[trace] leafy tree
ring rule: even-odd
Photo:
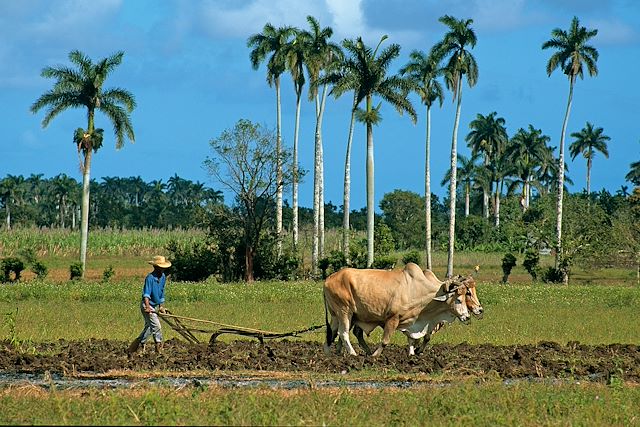
[[[5,209],[5,223],[7,231],[11,229],[11,208],[16,206],[21,203],[25,189],[25,180],[23,176],[19,175],[16,176],[12,175],[9,175],[0,181],[0,199]]]
[[[274,85],[276,92],[276,100],[277,104],[276,109],[276,163],[277,181],[280,182],[283,173],[282,168],[283,162],[281,156],[282,147],[280,81],[280,77],[286,70],[286,59],[287,49],[291,37],[295,35],[295,29],[289,26],[285,26],[276,28],[272,24],[268,23],[264,26],[262,33],[252,35],[248,38],[247,46],[252,49],[250,55],[250,59],[252,67],[257,70],[260,64],[268,57],[267,72],[267,81],[270,86]],[[281,248],[282,218],[282,187],[278,185],[276,199],[276,230],[278,237],[278,247]]]
[[[590,30],[581,26],[577,17],[574,17],[570,25],[569,32],[556,27],[551,33],[552,38],[542,44],[542,50],[551,48],[556,50],[547,62],[547,75],[551,75],[555,69],[560,68],[569,80],[569,92],[566,110],[561,132],[558,165],[557,206],[556,237],[556,268],[558,268],[562,255],[562,226],[565,160],[564,159],[564,141],[572,102],[574,86],[577,77],[583,78],[585,65],[590,76],[598,75],[596,63],[599,55],[595,48],[587,44],[589,40],[597,35],[598,29]],[[565,277],[564,282],[569,278]]]
[[[46,106],[47,110],[41,125],[45,128],[58,114],[70,108],[87,108],[87,129],[77,128],[73,140],[77,150],[84,158],[81,167],[83,175],[83,191],[82,198],[80,262],[82,266],[82,275],[86,269],[90,190],[90,173],[92,154],[101,148],[103,139],[103,130],[95,127],[95,112],[100,111],[111,121],[116,139],[116,148],[121,148],[126,137],[133,142],[135,138],[130,115],[136,105],[133,94],[121,88],[104,88],[103,84],[112,71],[121,64],[124,53],[120,52],[101,60],[94,64],[91,59],[77,49],[69,53],[69,59],[77,68],[63,67],[47,67],[42,70],[42,77],[56,79],[53,88],[42,95],[31,105],[31,112],[36,113]]]
[[[430,157],[431,113],[431,107],[437,100],[442,108],[444,93],[441,83],[437,79],[443,75],[443,70],[439,64],[439,59],[432,51],[429,54],[416,50],[410,53],[410,62],[399,70],[401,75],[407,75],[412,86],[412,90],[420,96],[422,102],[426,107],[426,131],[425,154],[425,218],[426,228],[425,232],[426,238],[426,259],[427,269],[432,269],[432,236],[430,166]]]
[[[478,77],[478,69],[476,61],[472,54],[467,50],[467,46],[474,47],[477,41],[476,35],[471,26],[473,19],[459,20],[447,14],[438,20],[449,28],[443,39],[431,48],[435,56],[445,59],[445,82],[447,87],[453,94],[452,100],[457,103],[452,139],[450,163],[452,172],[449,189],[449,212],[450,216],[448,260],[446,276],[450,278],[453,274],[453,261],[455,238],[456,181],[457,177],[457,136],[461,109],[463,78],[466,74],[467,84],[472,87],[476,84]]]
[[[603,127],[594,128],[590,122],[587,122],[584,128],[579,132],[570,133],[575,140],[569,147],[570,153],[572,160],[580,154],[587,160],[587,169],[586,190],[587,194],[590,194],[590,180],[593,157],[595,156],[595,151],[600,151],[607,159],[609,155],[607,144],[611,137],[603,134]]]
[[[388,226],[392,233],[398,249],[403,250],[413,247],[419,247],[422,241],[423,232],[424,226],[423,217],[416,214],[422,210],[424,206],[422,198],[417,194],[409,191],[395,190],[390,193],[386,193],[380,203],[380,209],[382,210],[384,223]]]
[[[254,279],[254,257],[258,252],[261,238],[274,208],[273,203],[279,187],[289,184],[292,178],[287,174],[283,174],[282,179],[278,179],[278,159],[287,160],[289,156],[288,150],[278,151],[277,143],[272,132],[260,125],[254,124],[247,120],[243,119],[238,121],[233,129],[226,130],[217,138],[209,141],[215,157],[207,157],[204,162],[204,166],[212,177],[235,195],[236,212],[241,219],[245,249],[245,280],[252,283]]]

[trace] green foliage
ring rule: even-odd
[[[211,245],[203,241],[195,243],[186,244],[173,240],[167,244],[166,248],[169,252],[172,263],[170,270],[171,274],[175,280],[184,281],[200,281],[205,279],[219,271],[219,267],[215,262],[217,258],[215,248]]]
[[[516,258],[512,253],[508,253],[506,254],[505,254],[502,260],[502,264],[503,278],[502,280],[505,284],[508,280],[508,276],[510,275],[511,271],[516,265]]]
[[[377,256],[386,255],[395,250],[395,242],[393,234],[389,226],[384,223],[375,223],[374,236],[374,246]]]
[[[47,277],[48,273],[48,269],[46,265],[42,262],[37,260],[32,263],[31,269],[33,273],[35,273],[38,279],[44,279]]]
[[[561,269],[551,266],[542,270],[541,275],[541,280],[545,283],[563,283],[564,278],[563,273]]]
[[[402,258],[402,261],[405,265],[411,262],[416,264],[421,266],[421,262],[422,256],[418,251],[415,250],[407,252]]]
[[[70,275],[70,279],[73,280],[81,279],[83,274],[83,267],[81,262],[75,262],[70,265],[69,269]]]
[[[488,221],[480,216],[471,215],[467,217],[463,217],[456,221],[456,239],[455,241],[456,249],[461,250],[467,250],[472,249],[481,244],[489,241],[488,237],[491,233],[492,228]]]
[[[414,247],[421,247],[424,239],[425,221],[425,206],[423,198],[417,194],[409,191],[395,190],[393,192],[385,194],[380,203],[380,208],[383,213],[384,222],[389,228],[392,233],[398,249],[402,250]]]
[[[540,258],[539,253],[536,249],[530,248],[525,252],[525,257],[522,265],[535,281],[537,278],[538,273]]]
[[[25,269],[25,264],[20,258],[16,257],[8,257],[3,259],[0,263],[0,268],[2,272],[2,278],[4,282],[15,281],[19,281],[23,270]]]
[[[389,256],[379,256],[375,257],[371,268],[389,270],[394,268],[397,261],[396,257],[388,255]]]
[[[110,281],[115,275],[115,271],[112,265],[109,265],[104,269],[102,277],[102,281],[105,283]]]

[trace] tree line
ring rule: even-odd
[[[598,31],[582,27],[575,17],[567,31],[558,28],[551,31],[551,38],[540,47],[554,50],[545,68],[549,76],[559,68],[569,79],[569,93],[557,159],[547,137],[532,124],[510,137],[506,134],[504,118],[497,116],[497,112],[477,116],[466,139],[472,150],[471,160],[457,155],[457,148],[463,86],[474,87],[478,80],[478,65],[471,51],[477,42],[472,19],[459,19],[445,14],[438,21],[446,27],[443,37],[425,52],[417,50],[411,52],[410,60],[396,75],[389,70],[402,49],[398,44],[382,45],[389,37],[383,36],[374,48],[367,46],[361,37],[343,40],[340,44],[330,41],[334,31],[329,27],[322,27],[315,17],[308,16],[309,30],[289,26],[275,27],[267,22],[262,31],[247,38],[252,68],[256,69],[266,62],[268,85],[275,87],[277,101],[275,147],[273,154],[273,194],[236,194],[233,209],[246,220],[257,221],[243,224],[247,256],[255,250],[249,244],[249,226],[268,224],[264,209],[254,210],[257,200],[268,205],[274,202],[275,242],[278,257],[283,253],[284,188],[291,184],[291,233],[293,250],[297,250],[300,209],[298,205],[298,185],[302,176],[297,159],[301,101],[305,86],[315,111],[312,220],[313,224],[312,267],[316,273],[319,259],[324,256],[325,215],[322,132],[322,120],[328,96],[338,97],[349,92],[353,97],[350,125],[346,144],[343,210],[343,256],[350,261],[349,241],[352,224],[350,204],[350,159],[353,129],[356,122],[364,124],[366,131],[367,160],[366,165],[366,267],[374,263],[375,211],[373,172],[373,130],[380,122],[382,100],[415,122],[417,115],[410,98],[415,93],[425,107],[426,121],[425,162],[425,247],[427,267],[431,268],[433,207],[430,183],[430,109],[444,99],[443,83],[456,105],[448,176],[448,255],[447,276],[452,275],[455,244],[458,183],[463,183],[467,199],[472,187],[481,189],[483,196],[483,216],[493,212],[496,227],[501,224],[500,196],[520,189],[522,209],[528,209],[532,195],[556,194],[556,236],[553,243],[558,269],[563,265],[562,226],[566,163],[564,152],[565,138],[576,79],[585,75],[597,76],[598,51],[587,43]],[[34,113],[46,108],[43,127],[63,111],[70,108],[87,108],[87,128],[78,128],[73,134],[73,141],[82,160],[81,167],[83,174],[80,216],[81,240],[81,260],[84,270],[89,219],[91,183],[90,172],[92,153],[102,147],[104,130],[95,127],[94,116],[96,110],[102,111],[112,123],[118,149],[126,139],[135,140],[130,114],[136,105],[133,95],[124,89],[103,87],[106,77],[121,63],[124,53],[119,52],[95,63],[80,51],[72,51],[68,58],[76,67],[45,67],[42,77],[55,79],[54,87],[35,101],[31,108]],[[282,143],[280,88],[281,78],[285,73],[291,76],[296,94],[296,111],[293,146],[289,155]],[[573,157],[581,153],[586,157],[589,171],[595,150],[608,155],[604,130],[587,122],[571,148]],[[247,195],[255,198],[249,206],[242,198]],[[244,129],[250,129],[253,124],[245,122]]]

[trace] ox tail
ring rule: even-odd
[[[333,342],[336,337],[337,333],[334,336],[328,317],[328,306],[326,298],[326,295],[323,291],[323,295],[325,314],[326,336],[326,346],[329,347]]]

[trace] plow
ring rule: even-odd
[[[209,346],[213,346],[217,338],[223,334],[232,334],[256,338],[263,344],[265,339],[273,339],[289,337],[297,337],[306,333],[325,327],[325,325],[316,325],[300,330],[285,332],[280,332],[268,331],[235,325],[226,324],[209,320],[176,315],[167,310],[163,313],[158,313],[159,318],[186,340],[190,343],[197,344],[201,342],[194,333],[209,334]]]

